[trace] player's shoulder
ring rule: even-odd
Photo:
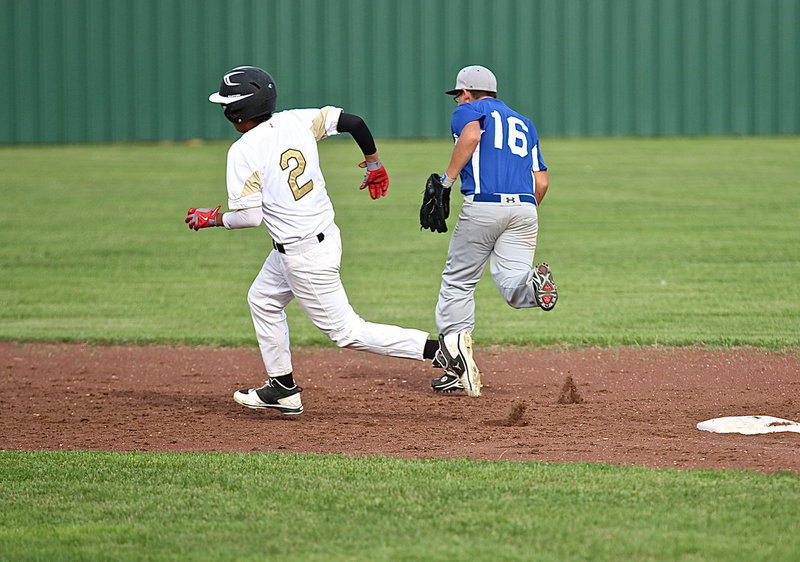
[[[455,109],[452,115],[452,121],[455,123],[466,123],[470,121],[481,119],[488,114],[484,107],[480,105],[475,101],[471,102],[459,104]]]
[[[338,121],[338,117],[342,110],[332,106],[327,106],[320,108],[304,108],[290,109],[274,114],[270,121],[274,121],[276,126],[296,126],[300,125],[306,128],[312,128],[317,123],[325,123],[331,119]]]
[[[281,121],[292,119],[297,120],[306,120],[310,118],[312,119],[321,114],[326,114],[331,111],[341,111],[341,109],[331,106],[325,106],[320,108],[313,107],[311,108],[302,108],[288,109],[274,114],[272,118]]]
[[[513,111],[503,102],[496,98],[488,97],[457,105],[453,115],[488,115],[493,111],[497,110],[506,111]]]
[[[523,117],[520,113],[500,99],[494,98],[487,98],[480,101],[485,103],[485,107],[493,109],[491,110],[496,110],[502,113],[517,115]]]
[[[258,148],[262,145],[279,123],[274,120],[277,114],[275,114],[268,120],[259,124],[255,127],[244,133],[235,141],[231,145],[228,152],[229,158],[242,158],[249,159],[250,156],[258,152]]]
[[[293,114],[294,110],[286,110],[274,113],[268,120],[261,123],[252,129],[242,134],[240,138],[233,144],[243,150],[248,146],[258,144],[275,133],[279,129],[290,127],[298,120]]]
[[[288,119],[297,118],[301,114],[307,110],[305,109],[291,108],[293,109],[285,109],[281,111],[274,113],[270,120],[274,120],[279,121]]]
[[[268,134],[270,129],[274,130],[275,129],[285,125],[302,119],[304,114],[308,110],[302,109],[287,109],[273,113],[270,118],[244,135],[243,137],[247,135],[251,132],[258,132],[259,135]]]
[[[241,135],[230,146],[228,151],[229,155],[234,154],[240,153],[244,150],[249,143],[249,139],[248,134],[252,131],[248,131],[248,132]]]
[[[521,120],[523,122],[529,127],[533,127],[534,125],[532,121],[528,116],[513,108],[509,106],[501,100],[494,100],[497,102],[492,106],[506,117],[514,117]]]
[[[485,97],[480,99],[470,102],[470,104],[480,108],[485,111],[500,108],[507,108],[508,106],[501,100],[497,98],[493,97]]]
[[[298,119],[296,113],[299,110],[293,109],[287,109],[274,113],[269,120],[265,122],[265,125],[269,125],[269,128],[275,128],[280,126],[290,121]]]

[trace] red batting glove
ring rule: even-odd
[[[185,222],[188,223],[189,228],[196,231],[202,228],[220,225],[219,214],[221,206],[218,205],[215,209],[203,208],[192,208],[188,210]]]
[[[367,168],[360,189],[369,188],[370,195],[373,200],[386,195],[389,187],[389,178],[387,173],[380,160],[371,164],[364,161],[358,165],[362,168]]]

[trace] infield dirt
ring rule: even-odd
[[[800,471],[800,433],[755,435],[715,434],[696,430],[697,422],[716,417],[740,415],[768,415],[800,422],[800,352],[775,353],[756,349],[710,350],[698,347],[672,348],[661,347],[560,350],[477,349],[476,360],[483,373],[483,396],[471,399],[462,393],[433,394],[429,380],[439,374],[429,364],[335,349],[294,352],[293,361],[306,412],[299,417],[243,408],[230,398],[235,389],[260,386],[265,378],[258,349],[149,346],[117,346],[0,342],[0,450],[214,451],[235,452],[271,451],[329,453],[416,458],[464,458],[499,461],[597,462],[664,467]]]

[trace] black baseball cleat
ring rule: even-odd
[[[533,269],[529,283],[534,297],[535,304],[546,311],[552,310],[556,305],[558,298],[557,288],[553,278],[552,273],[547,263],[543,263],[538,265]]]
[[[457,375],[445,372],[441,377],[435,378],[431,381],[431,386],[434,392],[450,392],[464,389],[464,387]]]
[[[270,378],[263,387],[255,389],[245,389],[237,391],[233,394],[234,400],[238,403],[249,408],[260,409],[268,408],[275,409],[286,415],[297,415],[303,413],[304,409],[302,405],[300,394],[302,388],[296,385],[291,388],[286,388],[282,386],[276,381]]]

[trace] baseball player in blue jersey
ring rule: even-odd
[[[453,96],[458,105],[451,117],[451,128],[455,144],[445,175],[440,179],[447,206],[444,217],[449,213],[449,190],[459,175],[464,201],[450,243],[436,310],[436,321],[441,350],[435,362],[446,369],[444,375],[431,381],[433,390],[439,392],[464,389],[469,396],[480,396],[480,372],[473,359],[471,333],[474,326],[474,291],[488,259],[494,282],[507,303],[514,308],[540,308],[551,311],[558,299],[555,281],[547,263],[532,267],[538,232],[537,206],[541,203],[548,189],[548,173],[540,150],[537,131],[531,120],[512,109],[496,97],[498,81],[490,70],[481,66],[467,66],[458,73],[455,88],[445,93]]]

